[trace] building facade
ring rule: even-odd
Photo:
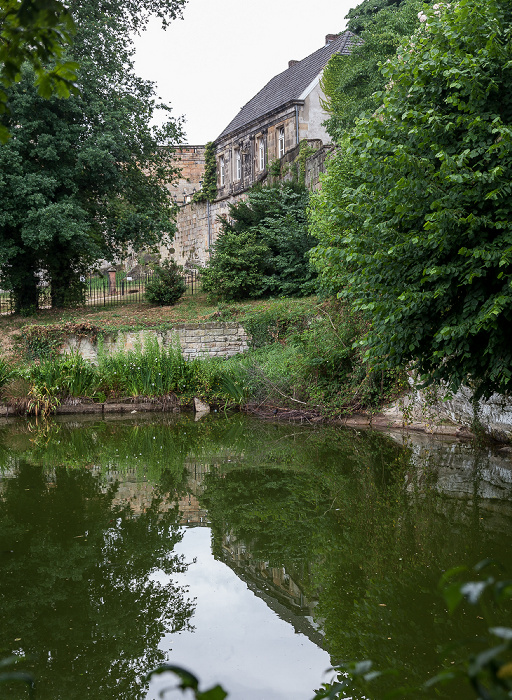
[[[301,143],[307,142],[309,156],[306,160],[304,178],[307,186],[314,189],[318,186],[320,173],[325,170],[325,159],[332,146],[324,125],[327,115],[323,107],[324,95],[321,86],[321,79],[324,68],[333,54],[349,55],[352,49],[360,40],[352,32],[326,35],[324,46],[300,61],[290,61],[287,69],[272,78],[240,111],[215,140],[217,183],[217,196],[213,202],[194,203],[182,198],[177,218],[177,231],[172,254],[179,264],[187,266],[202,266],[209,258],[211,247],[220,232],[219,217],[228,213],[230,204],[242,199],[254,184],[267,181],[270,175],[280,171],[283,178],[290,177],[299,156]],[[196,184],[189,178],[188,189],[199,189],[199,170]]]

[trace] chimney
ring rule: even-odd
[[[325,38],[325,44],[327,45],[329,44],[336,39],[339,35],[340,34],[327,34]]]
[[[300,62],[297,60],[290,60],[288,63],[288,68],[290,68]]]

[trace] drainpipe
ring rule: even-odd
[[[208,235],[208,249],[209,257],[211,257],[211,221],[210,206],[210,202],[211,201],[207,200],[207,213]]]
[[[295,105],[295,115],[296,135],[296,144],[298,147],[299,143],[299,131],[298,112],[298,105]]]

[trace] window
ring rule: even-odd
[[[278,157],[281,158],[285,153],[285,131],[284,127],[280,127],[278,131]]]
[[[240,180],[241,178],[241,156],[240,149],[235,149],[235,176],[236,180]]]
[[[225,182],[225,163],[224,156],[220,156],[219,162],[220,180],[220,187],[224,186]]]
[[[262,171],[265,169],[265,147],[263,138],[259,138],[259,146],[258,150],[259,154],[259,170]]]

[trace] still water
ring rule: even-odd
[[[147,683],[145,674],[167,660],[197,673],[204,688],[221,682],[232,700],[309,700],[321,683],[333,676],[325,671],[336,661],[371,659],[379,669],[397,668],[401,684],[420,684],[444,665],[456,665],[469,651],[454,642],[484,634],[488,625],[477,608],[465,607],[450,617],[436,588],[442,572],[459,564],[471,565],[491,556],[507,566],[512,563],[512,474],[510,457],[464,444],[331,428],[263,423],[240,416],[206,418],[198,422],[187,416],[138,416],[63,420],[38,425],[21,420],[0,422],[0,658],[14,654],[28,657],[23,666],[37,678],[37,700],[154,700],[173,680],[164,674]],[[0,696],[15,699],[29,697],[23,685],[0,686]],[[439,696],[459,700],[472,696],[464,685],[454,685]],[[373,691],[375,699],[397,681],[388,676]],[[498,623],[508,624],[509,611],[496,612]],[[170,689],[165,698],[183,697]]]

